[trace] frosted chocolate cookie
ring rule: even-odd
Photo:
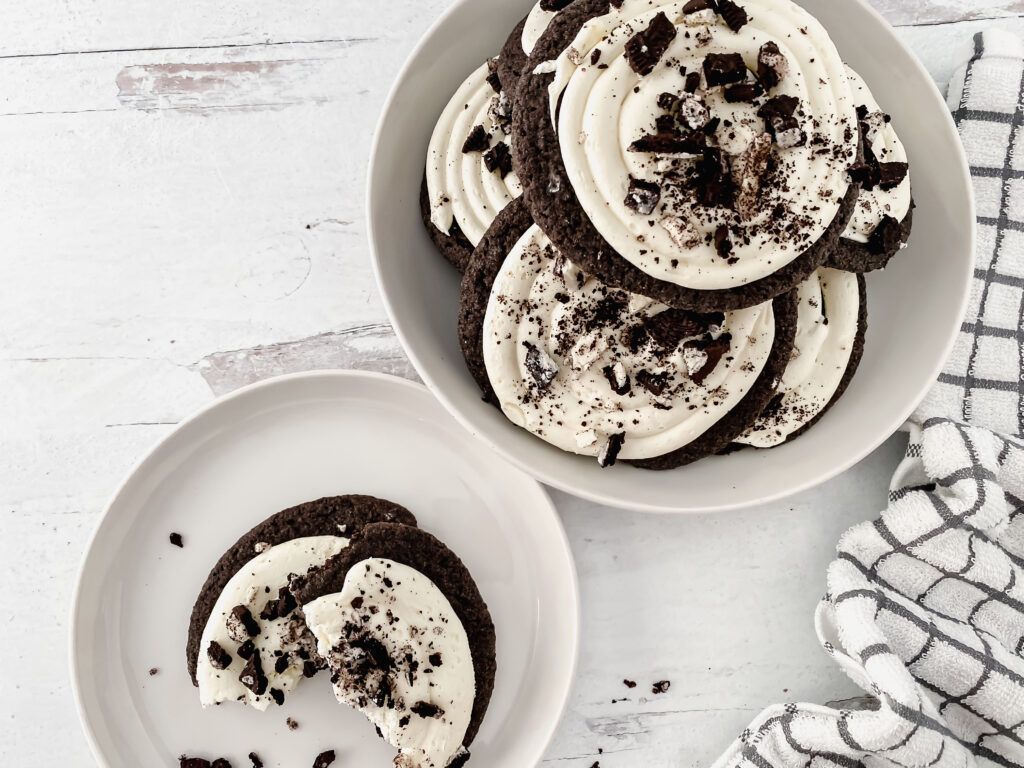
[[[703,311],[756,306],[795,287],[823,263],[849,221],[858,189],[848,172],[858,159],[859,142],[856,113],[843,62],[825,30],[812,16],[788,0],[692,0],[683,3],[664,0],[578,0],[554,17],[537,44],[517,89],[513,123],[513,151],[528,207],[557,248],[604,282],[669,304]]]
[[[906,245],[911,232],[913,207],[909,169],[906,151],[893,126],[890,116],[884,113],[864,81],[854,70],[846,68],[856,104],[864,154],[863,161],[850,170],[862,188],[851,220],[829,261],[830,265],[841,269],[860,272],[884,268],[892,257]]]
[[[306,628],[289,584],[291,578],[318,566],[345,549],[351,535],[369,523],[392,522],[415,526],[415,517],[402,506],[378,498],[354,495],[323,498],[278,512],[246,533],[223,555],[211,571],[192,610],[186,652],[188,670],[204,707],[235,700],[264,711],[272,702],[282,703],[286,694],[305,677],[311,677],[323,665],[315,651],[315,641]]]
[[[605,467],[619,459],[649,469],[671,469],[717,452],[749,428],[767,405],[791,355],[796,324],[795,296],[790,293],[755,307],[725,311],[700,312],[669,307],[652,299],[608,286],[559,253],[531,218],[523,202],[517,200],[501,214],[475,252],[463,278],[459,326],[460,344],[468,366],[486,396],[511,422],[562,450],[595,458]]]
[[[753,426],[737,439],[735,443],[768,449],[793,439],[812,427],[842,395],[857,370],[862,355],[867,323],[865,280],[862,275],[822,267],[798,287],[798,308],[797,329],[793,356],[784,373],[775,396]]]
[[[337,699],[363,712],[386,741],[400,750],[394,764],[403,768],[451,768],[464,765],[469,757],[467,749],[475,737],[490,700],[496,667],[494,628],[486,606],[471,575],[459,558],[438,539],[416,528],[391,524],[365,526],[347,548],[296,586],[296,594],[303,607],[306,622],[316,638],[318,651],[329,666]]]
[[[479,67],[463,82],[444,110],[433,131],[427,153],[425,176],[421,189],[421,212],[430,237],[446,259],[461,270],[485,231],[500,210],[522,191],[513,167],[510,140],[512,103],[490,61]]]
[[[506,41],[496,63],[496,67],[505,88],[509,94],[514,94],[521,74],[537,42],[546,30],[555,15],[569,5],[574,0],[540,0],[514,29]]]

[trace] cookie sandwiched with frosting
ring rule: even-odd
[[[514,94],[521,74],[525,67],[534,48],[554,17],[571,4],[574,0],[538,0],[529,13],[516,25],[503,46],[496,63],[496,68],[508,93]]]
[[[793,354],[780,381],[777,392],[755,423],[736,439],[736,445],[769,448],[791,441],[809,429],[839,400],[857,371],[863,351],[867,322],[866,284],[863,275],[829,268],[821,268],[797,288],[798,306],[797,329]]]
[[[845,67],[827,32],[815,18],[789,0],[694,0],[675,2],[664,0],[577,0],[553,17],[537,43],[517,88],[513,117],[513,151],[528,208],[558,250],[603,282],[675,306],[704,312],[757,306],[795,288],[826,260],[850,220],[859,187],[848,171],[861,159],[857,115]]]
[[[400,750],[394,764],[400,768],[453,768],[464,765],[489,703],[495,677],[495,633],[490,614],[469,571],[455,553],[430,534],[408,526],[384,523],[365,526],[352,540],[350,546],[296,584],[296,594],[320,655],[329,666],[337,699],[362,711],[386,741]]]
[[[500,210],[521,193],[521,186],[513,166],[510,142],[512,103],[509,93],[503,89],[493,59],[474,70],[460,86],[443,111],[434,129],[429,143],[420,198],[421,215],[431,239],[445,258],[461,271],[468,261],[473,249]]]
[[[829,260],[830,265],[843,270],[863,272],[884,268],[893,256],[906,246],[912,229],[913,203],[907,153],[888,114],[884,113],[865,82],[855,71],[846,67],[856,104],[864,154],[863,161],[850,170],[862,188],[852,218]]]
[[[603,467],[620,460],[649,469],[670,469],[716,453],[748,429],[768,404],[792,354],[797,310],[792,292],[752,308],[705,312],[669,307],[653,299],[606,285],[561,254],[533,221],[525,204],[518,200],[505,209],[483,239],[463,277],[459,324],[460,345],[469,369],[489,402],[499,407],[511,422],[564,451],[596,458]]]
[[[264,711],[272,703],[282,704],[286,695],[306,677],[312,677],[323,665],[290,587],[291,580],[321,565],[347,548],[351,536],[367,524],[384,522],[415,526],[415,517],[402,506],[370,496],[352,495],[321,498],[278,512],[249,531],[224,553],[209,574],[192,609],[186,649],[187,669],[204,707],[234,700]]]

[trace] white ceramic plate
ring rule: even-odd
[[[85,730],[99,763],[110,768],[176,766],[179,754],[230,758],[235,766],[248,765],[247,753],[254,749],[268,766],[309,766],[320,750],[335,748],[340,766],[390,766],[393,753],[359,714],[336,703],[326,677],[305,681],[282,706],[263,712],[226,704],[203,712],[185,667],[185,645],[190,609],[209,570],[228,546],[250,527],[280,509],[325,495],[366,492],[407,505],[424,529],[437,535],[466,561],[493,615],[498,640],[498,671],[491,705],[472,749],[472,766],[523,768],[538,762],[561,715],[575,667],[578,607],[576,577],[569,547],[555,510],[538,483],[478,447],[421,386],[382,375],[330,372],[279,378],[233,393],[184,423],[139,464],[113,498],[82,565],[72,619],[72,681]],[[184,550],[168,544],[172,530],[184,534]],[[286,716],[301,724],[295,732],[286,728]]]
[[[484,403],[461,358],[456,338],[458,276],[434,250],[423,228],[418,201],[427,145],[434,121],[462,79],[485,58],[494,55],[513,26],[533,0],[457,0],[419,44],[399,76],[383,112],[371,159],[367,202],[371,247],[378,281],[395,330],[425,383],[466,428],[508,459],[546,483],[602,503],[654,511],[724,510],[770,501],[817,485],[858,462],[901,426],[934,380],[952,345],[965,308],[973,265],[974,211],[968,167],[948,111],[929,76],[888,25],[863,0],[798,0],[829,29],[842,55],[863,76],[893,120],[909,152],[917,207],[911,245],[885,272],[868,276],[869,331],[861,368],[843,399],[810,431],[791,444],[769,451],[745,451],[667,472],[648,472],[622,465],[603,471],[594,460],[563,453],[510,424],[496,409]]]

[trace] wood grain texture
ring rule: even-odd
[[[340,366],[416,377],[389,327],[370,274],[362,208],[369,140],[387,88],[412,45],[450,0],[394,0],[378,5],[320,0],[141,3],[124,0],[37,0],[0,6],[0,271],[5,287],[0,312],[0,572],[1,641],[8,664],[0,680],[0,757],[6,765],[93,766],[77,724],[65,666],[67,622],[74,572],[108,494],[144,451],[212,397],[275,374]],[[555,494],[578,561],[583,591],[584,643],[578,685],[545,764],[589,767],[603,748],[602,765],[706,766],[764,704],[788,698],[823,701],[856,693],[815,645],[810,612],[823,586],[823,570],[839,532],[883,505],[885,484],[901,448],[897,437],[860,466],[816,491],[742,515],[674,519],[621,513]],[[1024,33],[1023,0],[874,0],[943,86],[965,40],[991,21]],[[675,683],[665,695],[649,693],[658,678]]]

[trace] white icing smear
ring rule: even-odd
[[[312,568],[321,565],[348,545],[348,539],[341,536],[317,536],[297,538],[269,548],[255,556],[228,581],[215,604],[202,635],[197,665],[197,679],[202,707],[228,701],[239,701],[264,711],[273,701],[270,689],[275,688],[284,693],[291,691],[303,678],[304,660],[295,652],[313,650],[312,638],[305,631],[300,612],[294,611],[288,616],[267,620],[259,618],[268,601],[278,598],[280,588],[287,587],[290,575],[304,575]],[[238,648],[247,638],[237,634],[233,637],[228,625],[231,611],[238,605],[246,606],[259,626],[259,633],[251,639],[260,658],[263,672],[268,682],[264,694],[258,695],[238,679],[247,663],[238,653]],[[218,643],[231,657],[230,666],[224,669],[214,668],[208,653],[211,641]],[[281,672],[275,671],[276,651],[289,654],[289,665]]]
[[[522,35],[522,46],[525,53],[529,56],[554,17],[558,12],[544,10],[538,1],[527,16]]]
[[[533,226],[520,238],[507,257],[493,285],[483,323],[483,353],[488,376],[506,416],[517,425],[567,452],[600,457],[612,435],[623,435],[620,459],[643,459],[664,455],[697,439],[726,415],[752,387],[768,360],[774,340],[774,315],[770,302],[753,308],[695,317],[693,329],[669,339],[653,331],[667,307],[646,297],[611,289],[559,256],[539,227]],[[716,339],[725,352],[712,364],[708,344]]]
[[[432,223],[442,232],[449,234],[455,223],[475,247],[498,213],[512,200],[521,194],[521,186],[514,170],[502,178],[500,172],[487,170],[484,151],[463,152],[464,145],[475,127],[480,126],[489,134],[488,148],[503,144],[509,149],[510,141],[502,125],[507,124],[496,112],[511,110],[507,96],[496,94],[487,80],[489,68],[486,62],[465,80],[447,105],[434,129],[429,145],[426,163],[426,176]]]
[[[857,156],[856,114],[843,63],[825,29],[809,14],[789,0],[743,0],[750,21],[735,33],[713,13],[683,14],[684,1],[626,0],[621,8],[587,22],[569,48],[558,58],[550,93],[552,117],[559,99],[557,130],[562,158],[579,203],[604,239],[624,258],[653,277],[693,289],[716,290],[743,286],[778,271],[818,240],[836,216],[850,183],[847,171]],[[699,203],[689,182],[700,154],[630,149],[635,141],[656,132],[656,121],[666,115],[663,93],[687,100],[685,131],[706,132],[709,146],[722,151],[722,167],[739,185],[744,164],[757,143],[772,140],[765,119],[756,114],[768,99],[780,96],[796,97],[798,129],[770,144],[771,163],[754,177],[750,200],[742,209],[719,203]],[[780,82],[752,101],[727,101],[725,87],[709,85],[702,69],[709,54],[740,54],[748,71],[746,83],[753,86],[762,45],[776,43],[782,60]],[[626,57],[626,44],[661,12],[674,24],[677,33],[649,75],[635,73]],[[660,198],[651,210],[638,210],[626,203],[631,178],[660,186]],[[731,250],[726,257],[716,245],[714,235],[722,225],[728,228]],[[664,223],[681,219],[693,236],[680,241]],[[686,76],[701,73],[697,92],[687,97]],[[703,130],[711,117],[720,119],[716,129]]]
[[[763,449],[778,445],[821,413],[832,399],[843,379],[853,351],[859,326],[860,298],[858,280],[855,274],[822,267],[798,288],[798,323],[793,356],[783,376],[779,389],[782,398],[742,436],[735,441]]]
[[[857,201],[851,221],[843,234],[843,238],[865,244],[886,215],[901,222],[909,212],[912,200],[910,172],[894,189],[884,190],[879,187],[862,191]],[[869,116],[869,121],[874,127],[867,139],[878,162],[887,163],[894,162],[907,163],[907,154],[891,122],[886,120],[881,108],[863,79],[852,68],[846,67],[856,106],[866,106]]]
[[[467,633],[447,598],[429,578],[409,566],[388,559],[370,558],[351,566],[341,592],[320,597],[304,606],[306,622],[317,639],[318,650],[331,667],[337,700],[361,710],[389,743],[401,751],[394,764],[403,768],[443,768],[459,753],[470,721],[476,690],[474,672]]]

